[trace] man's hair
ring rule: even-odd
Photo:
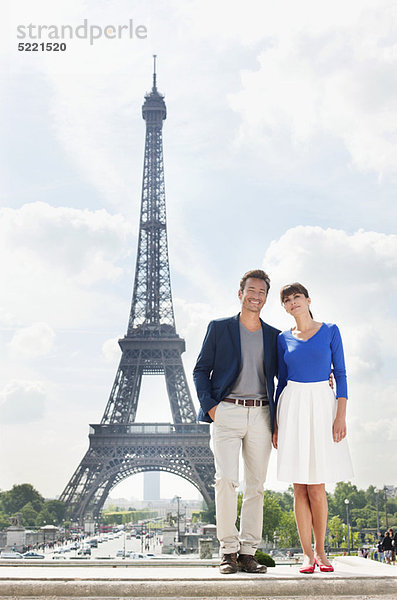
[[[245,287],[246,282],[248,278],[254,278],[263,280],[266,284],[267,288],[267,293],[269,292],[270,286],[270,279],[268,275],[262,270],[258,269],[254,269],[256,270],[251,270],[245,273],[241,279],[240,282],[240,291],[243,292]]]

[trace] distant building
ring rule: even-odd
[[[397,487],[392,485],[385,485],[384,488],[385,493],[387,498],[396,498],[397,496]]]
[[[144,501],[156,501],[160,500],[160,471],[145,471],[144,474]]]

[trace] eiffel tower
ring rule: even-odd
[[[163,95],[158,92],[156,82],[156,57],[154,56],[153,90],[146,94],[141,114],[146,122],[146,133],[139,235],[132,303],[126,335],[119,342],[122,354],[115,380],[100,424],[90,425],[88,450],[60,497],[67,504],[70,519],[82,522],[85,515],[97,516],[112,488],[129,476],[146,471],[165,471],[183,477],[199,490],[207,504],[214,498],[214,461],[209,445],[208,426],[196,423],[196,414],[187,383],[181,356],[185,349],[185,342],[176,332],[171,289],[167,239],[162,136],[163,121],[166,117],[166,107]],[[142,376],[164,374],[173,419],[172,423],[135,423]]]

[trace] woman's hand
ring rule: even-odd
[[[333,426],[333,438],[334,442],[339,442],[343,440],[346,436],[347,434],[346,424],[346,420],[343,416],[339,416],[337,415],[334,421]]]
[[[278,447],[278,428],[276,425],[274,428],[274,431],[272,435],[272,443],[274,448],[277,449]]]
[[[343,440],[347,435],[346,422],[346,411],[347,399],[343,397],[339,397],[337,400],[337,407],[336,416],[333,425],[333,438],[334,442],[339,442]]]

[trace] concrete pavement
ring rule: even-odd
[[[29,564],[0,562],[0,598],[122,598],[138,599],[185,598],[202,600],[212,598],[232,599],[287,598],[317,597],[328,598],[377,598],[397,600],[397,568],[358,557],[340,557],[334,560],[335,573],[321,573],[317,570],[313,575],[300,575],[298,566],[279,565],[269,569],[267,574],[253,576],[249,574],[221,575],[216,566],[203,566],[201,561],[188,561],[189,565],[183,566],[184,561],[146,561],[98,565],[92,562],[63,563]]]

